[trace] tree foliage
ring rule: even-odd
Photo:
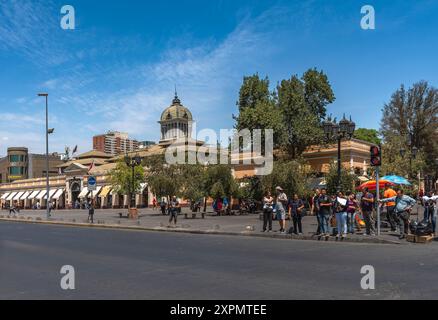
[[[434,161],[438,156],[438,90],[430,86],[425,80],[414,84],[411,88],[407,89],[402,85],[392,96],[390,102],[384,105],[380,131],[387,149],[392,153],[385,156],[392,160],[396,159],[397,147],[402,147],[409,152],[413,145],[428,156],[424,158],[424,163],[419,169],[431,172],[435,169]],[[407,156],[404,161],[408,162]]]
[[[382,141],[381,140],[379,136],[379,132],[377,130],[373,129],[361,128],[357,128],[354,134],[354,138],[357,139],[364,141],[369,142],[376,145],[380,145]]]
[[[326,176],[326,186],[328,194],[336,194],[338,187],[338,170],[336,162],[332,162],[328,173]],[[340,191],[345,192],[354,190],[354,183],[357,177],[353,174],[347,168],[343,167],[341,168]]]
[[[119,194],[126,194],[131,195],[131,191],[135,193],[139,192],[141,188],[141,184],[145,181],[144,169],[141,165],[134,168],[134,179],[132,173],[132,168],[127,166],[127,165],[122,159],[117,163],[115,168],[111,170],[109,174],[111,183]]]
[[[327,77],[323,72],[315,69],[308,69],[301,78],[295,75],[287,80],[282,80],[273,92],[269,91],[269,78],[261,79],[257,74],[244,78],[239,94],[238,109],[240,115],[233,117],[236,121],[236,129],[240,130],[245,129],[272,129],[274,133],[274,144],[276,148],[280,147],[286,150],[291,159],[297,159],[309,145],[320,142],[323,136],[321,121],[326,116],[326,106],[334,101],[335,97]]]
[[[296,193],[300,195],[304,195],[306,190],[306,181],[307,173],[304,165],[300,162],[295,160],[289,161],[284,161],[283,160],[274,162],[274,166],[273,171],[271,175],[263,176],[261,178],[261,187],[264,192],[269,191],[274,194],[276,186],[281,186],[285,191],[289,195]]]

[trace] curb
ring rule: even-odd
[[[248,231],[236,232],[232,232],[212,230],[197,230],[181,228],[153,227],[129,226],[124,226],[117,224],[94,224],[74,222],[58,221],[37,220],[25,218],[0,218],[0,221],[33,224],[40,224],[60,226],[80,227],[102,229],[111,229],[135,231],[163,232],[176,233],[196,234],[215,235],[238,236],[247,237],[270,238],[275,239],[308,241],[323,242],[356,243],[379,244],[384,244],[401,245],[401,242],[397,241],[388,240],[376,237],[372,238],[346,238],[343,240],[335,240],[333,237],[328,240],[321,240],[316,236],[299,236],[287,234],[263,233],[255,233]]]

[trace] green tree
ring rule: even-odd
[[[293,76],[288,80],[282,80],[274,92],[269,92],[269,78],[261,79],[257,74],[244,78],[239,94],[238,108],[239,116],[233,116],[236,121],[236,129],[240,130],[245,129],[272,129],[274,133],[274,147],[281,147],[286,150],[290,159],[297,159],[309,145],[320,142],[323,137],[321,120],[326,116],[326,106],[334,101],[335,97],[327,76],[321,71],[310,69],[300,78]]]
[[[306,166],[302,163],[296,160],[288,161],[281,160],[274,162],[274,166],[273,171],[271,175],[263,176],[261,178],[261,183],[263,192],[270,191],[273,195],[277,186],[281,186],[289,196],[290,196],[296,193],[302,196],[306,193],[306,183],[307,177]]]
[[[323,71],[318,71],[315,67],[314,69],[310,69],[305,72],[302,78],[304,84],[305,100],[307,105],[310,109],[312,114],[316,114],[321,122],[326,116],[326,107],[335,101],[335,96],[327,76]]]
[[[328,173],[326,176],[326,186],[328,194],[336,194],[338,187],[338,177],[337,164],[334,162],[332,162]],[[341,170],[340,188],[342,192],[346,193],[348,191],[354,191],[354,183],[357,178],[356,175],[352,174],[348,168],[343,167]]]
[[[205,174],[205,178],[203,186],[204,195],[207,197],[213,197],[211,198],[226,196],[229,200],[232,197],[237,196],[239,191],[238,185],[233,176],[231,170],[231,166],[227,165],[210,165],[206,167]],[[206,201],[204,204],[204,212],[206,209]]]
[[[354,134],[354,138],[357,139],[364,141],[369,142],[376,145],[380,145],[382,141],[381,140],[379,136],[379,132],[377,130],[373,129],[361,128],[357,128]]]
[[[183,198],[191,201],[192,203],[198,201],[206,195],[206,191],[204,190],[206,175],[206,167],[198,164],[194,165],[185,164],[187,165],[181,165],[180,168],[182,177],[181,178],[181,188],[180,193]]]
[[[321,140],[323,136],[323,132],[320,123],[320,114],[314,110],[315,107],[308,104],[306,98],[306,84],[295,75],[289,80],[283,80],[277,88],[278,96],[278,104],[282,114],[285,128],[285,135],[282,144],[288,152],[290,158],[295,159],[302,154],[306,147]],[[313,93],[309,99],[315,101],[317,94]]]
[[[413,84],[407,91],[403,85],[392,95],[390,102],[384,105],[380,131],[383,137],[384,144],[387,145],[387,149],[392,150],[392,154],[386,156],[395,158],[395,147],[401,145],[404,149],[409,150],[414,146],[428,156],[424,158],[424,165],[419,168],[421,171],[433,172],[435,168],[434,161],[438,156],[438,90],[424,81]],[[409,161],[406,157],[404,161]],[[403,139],[401,142],[398,137]],[[411,173],[412,177],[415,174]]]
[[[269,79],[266,77],[265,79],[261,79],[257,73],[253,75],[244,77],[242,86],[239,92],[239,100],[237,104],[240,113],[241,112],[246,109],[254,109],[258,103],[263,102],[267,102],[271,100],[271,94],[269,91]],[[236,128],[240,129],[239,122]]]
[[[145,175],[143,167],[141,165],[134,168],[134,178],[132,172],[132,168],[127,166],[124,160],[120,160],[116,165],[116,167],[109,172],[110,180],[116,191],[120,194],[126,194],[131,198],[133,192],[135,194],[141,190],[141,185],[145,180]]]
[[[391,136],[387,134],[386,141],[382,147],[382,164],[381,171],[382,175],[397,175],[410,178],[415,184],[416,180],[412,174],[412,173],[421,170],[426,166],[425,159],[425,152],[420,150],[415,157],[410,149],[407,145],[405,137],[398,135]],[[406,153],[403,157],[400,153],[400,149],[404,149]]]
[[[181,191],[181,183],[182,179],[180,167],[177,165],[168,165],[165,161],[164,155],[154,155],[146,158],[144,162],[147,168],[145,176],[149,186],[150,186],[152,192],[159,198],[165,197],[168,198],[172,196],[179,196]]]

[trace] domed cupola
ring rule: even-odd
[[[164,110],[162,114],[159,122],[161,126],[161,139],[160,143],[168,142],[173,140],[190,137],[191,129],[191,124],[193,119],[192,115],[189,109],[182,105],[181,101],[178,96],[177,92],[175,92],[175,96],[170,106]]]

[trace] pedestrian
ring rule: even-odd
[[[170,228],[171,224],[173,220],[174,222],[175,227],[177,223],[177,217],[180,209],[180,205],[175,195],[174,197],[173,195],[172,199],[169,204],[169,211],[170,215],[169,222],[169,226]]]
[[[335,210],[336,214],[337,230],[337,238],[341,237],[341,239],[344,239],[347,235],[347,218],[348,200],[344,195],[342,192],[338,192],[338,195],[336,199]]]
[[[355,233],[355,227],[356,215],[359,208],[359,205],[356,199],[355,194],[351,192],[347,192],[347,225],[348,233],[353,234]]]
[[[93,225],[94,223],[94,203],[91,201],[90,201],[87,206],[88,206],[88,222],[92,223]]]
[[[302,212],[305,207],[303,200],[299,198],[298,194],[294,194],[292,199],[289,202],[288,207],[288,211],[289,217],[291,217],[293,221],[293,233],[297,235],[302,235]]]
[[[368,188],[364,188],[363,190],[363,194],[361,200],[361,208],[366,227],[366,235],[375,235],[374,222],[373,216],[374,200],[374,196],[373,194],[369,192]]]
[[[399,221],[400,233],[399,239],[404,239],[408,233],[409,235],[409,224],[410,212],[412,208],[416,203],[416,200],[406,195],[404,195],[404,191],[401,189],[397,189],[397,196],[395,197],[380,200],[380,203],[395,202],[395,212]]]
[[[52,202],[49,202],[48,205],[48,213],[49,217],[51,217],[51,213],[54,207]]]
[[[315,191],[311,201],[312,201],[311,209],[311,213],[315,215],[317,222],[317,226],[316,235],[320,235],[322,232],[321,227],[321,223],[319,213],[319,198],[321,195],[321,193],[319,189],[315,189]]]
[[[423,222],[424,221],[430,223],[432,218],[433,217],[434,205],[435,200],[434,200],[432,191],[431,191],[421,198],[421,202],[424,208]]]
[[[386,216],[391,228],[391,231],[396,231],[397,229],[397,222],[396,220],[397,218],[394,212],[395,206],[395,202],[391,201],[393,202],[388,202],[385,204],[386,208]],[[397,194],[397,192],[391,188],[391,185],[387,183],[386,185],[385,183],[384,199],[395,197]]]
[[[320,196],[318,198],[318,209],[319,207],[318,213],[320,224],[321,225],[320,234],[322,236],[329,237],[330,235],[330,231],[329,222],[331,214],[332,203],[331,199],[327,194],[327,190],[322,188]]]
[[[164,215],[166,215],[166,210],[167,204],[165,196],[164,198],[163,196],[160,203],[161,213]]]
[[[273,204],[274,200],[270,192],[268,191],[265,195],[263,199],[263,232],[271,232],[272,230],[273,210]],[[268,228],[267,230],[268,226],[269,224],[269,230]]]
[[[280,229],[279,231],[280,233],[284,233],[286,232],[285,228],[286,228],[286,208],[288,201],[287,195],[285,194],[283,189],[279,186],[276,189],[277,196],[276,199],[276,205],[277,221],[278,219],[280,225]]]
[[[437,195],[432,191],[430,191],[427,196],[423,196],[422,201],[422,202],[424,209],[424,218],[423,220],[428,223],[432,223],[432,224],[433,233],[435,234],[436,230],[436,212],[438,209],[438,195]]]
[[[153,210],[156,210],[157,206],[157,201],[156,197],[153,197],[152,203],[153,207]]]

